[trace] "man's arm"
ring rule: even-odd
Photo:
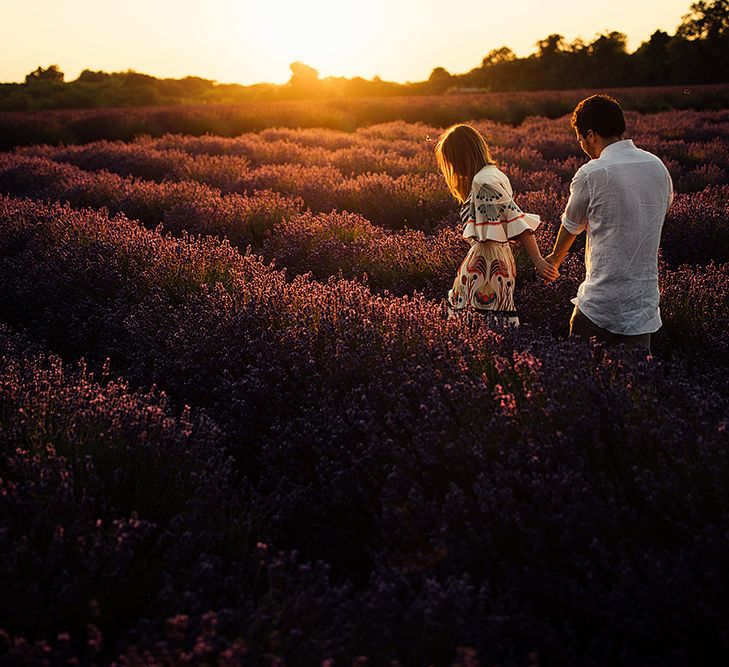
[[[589,188],[588,177],[584,169],[580,168],[575,174],[570,185],[570,195],[564,212],[561,217],[561,225],[552,252],[545,259],[557,268],[564,259],[577,236],[586,229],[589,203]]]
[[[577,235],[570,233],[565,227],[563,223],[560,227],[557,238],[552,251],[545,259],[552,264],[557,267],[561,264],[575,240]]]

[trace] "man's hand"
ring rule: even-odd
[[[551,282],[557,279],[559,275],[558,267],[554,263],[550,262],[549,258],[542,258],[536,262],[535,266],[536,270],[547,282]]]

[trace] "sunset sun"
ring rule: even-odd
[[[235,19],[246,34],[251,35],[250,24],[256,25],[253,36],[262,52],[269,54],[271,60],[291,62],[299,60],[311,65],[325,75],[329,74],[340,75],[363,64],[361,60],[367,54],[367,47],[375,40],[376,12],[370,3],[342,3],[337,0],[312,0],[304,4],[298,0],[271,0],[234,11]]]

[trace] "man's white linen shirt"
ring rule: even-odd
[[[616,334],[633,335],[656,332],[662,324],[660,316],[657,259],[661,232],[666,213],[673,199],[673,185],[668,171],[659,157],[636,147],[630,139],[618,141],[605,147],[597,159],[593,159],[578,169],[571,182],[569,199],[560,223],[574,236],[587,229],[585,257],[586,277],[572,302],[595,324]]]

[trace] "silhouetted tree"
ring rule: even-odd
[[[628,55],[626,50],[627,36],[619,31],[603,32],[589,45],[591,60],[592,84],[598,86],[605,86],[620,85],[625,82],[628,62]]]
[[[632,57],[634,67],[632,83],[640,85],[650,85],[656,82],[663,83],[674,82],[673,74],[670,64],[671,53],[668,48],[673,38],[663,30],[656,30],[647,42],[642,43]]]
[[[564,43],[564,37],[559,34],[552,34],[542,40],[538,40],[536,43],[537,49],[537,57],[549,59],[554,58],[563,51]]]
[[[427,88],[428,92],[437,93],[441,93],[451,86],[452,82],[452,76],[447,70],[442,67],[437,67],[433,69],[429,78]]]
[[[140,73],[130,69],[118,75],[121,79],[124,86],[132,88],[143,88],[154,85],[154,83],[160,80],[155,77],[146,74]]]
[[[491,51],[482,59],[482,67],[486,67],[500,63],[514,61],[517,57],[510,48],[504,46]]]
[[[573,42],[564,46],[565,53],[564,66],[560,79],[561,85],[558,87],[567,88],[583,87],[589,79],[591,75],[591,54],[590,45],[581,38],[576,38]]]
[[[677,36],[689,39],[714,39],[729,35],[729,0],[700,0],[690,5],[690,12],[682,18],[682,22],[677,31]]]
[[[316,85],[319,81],[319,74],[316,69],[298,60],[290,65],[292,73],[290,84],[297,87],[310,87]]]
[[[60,69],[58,65],[54,64],[46,68],[39,67],[35,70],[27,75],[26,74],[25,81],[27,83],[42,82],[63,82],[65,74]]]
[[[106,72],[102,71],[93,71],[88,69],[84,69],[80,74],[77,81],[85,83],[89,83],[93,84],[108,80],[112,75]]]
[[[559,87],[563,77],[563,71],[565,68],[564,57],[564,48],[565,44],[563,35],[557,34],[551,34],[544,39],[536,41],[537,51],[535,58],[539,61],[537,64],[533,62],[529,63],[532,78],[536,81],[540,81],[541,86],[545,88],[550,88]]]
[[[683,48],[697,73],[700,82],[712,83],[726,80],[727,62],[729,62],[729,0],[700,0],[690,5],[690,12],[683,17],[682,22],[677,31],[676,39],[685,39],[689,44]]]

